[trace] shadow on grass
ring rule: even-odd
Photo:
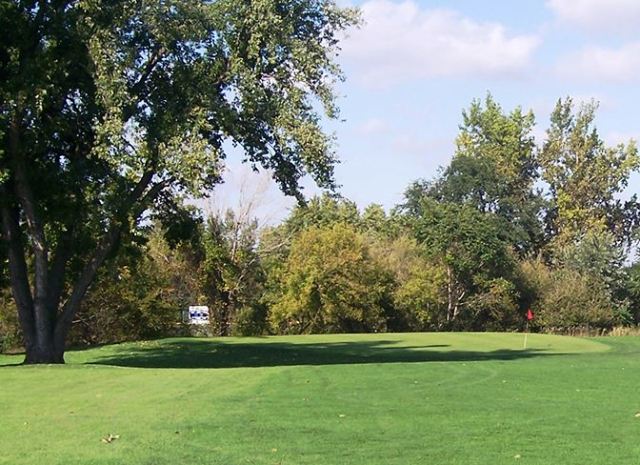
[[[404,346],[394,347],[396,341],[379,341],[295,344],[279,342],[257,343],[240,343],[195,339],[194,340],[164,341],[152,347],[123,347],[110,355],[88,362],[92,364],[147,368],[218,368],[348,364],[451,361],[510,360],[540,356],[559,355],[541,350],[523,350],[463,351],[449,350],[447,345]]]

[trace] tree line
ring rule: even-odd
[[[212,313],[209,333],[221,335],[297,334],[331,332],[439,331],[459,330],[508,331],[523,329],[527,308],[534,310],[533,330],[564,331],[580,327],[603,328],[637,324],[640,317],[640,266],[634,259],[638,238],[640,206],[635,195],[623,195],[631,175],[640,169],[640,160],[634,142],[608,147],[595,128],[596,103],[576,104],[569,98],[558,100],[542,143],[533,138],[534,115],[519,108],[506,113],[490,94],[484,100],[476,100],[463,113],[454,156],[434,179],[414,181],[406,190],[403,201],[388,213],[375,203],[360,211],[354,203],[335,194],[320,195],[296,206],[280,225],[264,227],[248,211],[230,211],[202,218],[200,211],[179,201],[126,240],[101,271],[76,316],[69,336],[74,344],[88,344],[175,334],[181,330],[180,310],[194,304],[208,305]],[[19,342],[20,334],[7,285],[7,276],[2,276],[0,325],[6,346]]]

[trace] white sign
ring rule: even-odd
[[[187,314],[187,323],[192,324],[200,325],[204,325],[209,323],[209,310],[208,306],[189,306]]]

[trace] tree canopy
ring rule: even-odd
[[[319,106],[330,118],[337,115],[332,85],[342,77],[335,61],[341,31],[358,21],[355,13],[326,0],[194,1],[190,0],[109,2],[96,0],[50,2],[7,0],[0,2],[2,27],[5,31],[0,48],[0,207],[2,215],[2,237],[6,245],[13,292],[25,338],[28,362],[63,362],[64,341],[74,315],[101,265],[153,207],[173,202],[181,195],[201,196],[220,179],[222,162],[232,146],[238,146],[245,162],[271,171],[284,193],[301,197],[299,179],[307,173],[322,187],[332,187],[335,158],[331,138],[320,129]]]
[[[594,125],[596,102],[580,105],[576,113],[573,101],[569,99],[559,100],[552,114],[546,140],[540,153],[543,180],[548,184],[553,207],[549,220],[549,227],[563,244],[579,239],[592,230],[611,231],[620,242],[630,243],[632,230],[637,227],[639,207],[635,195],[626,202],[616,196],[627,187],[630,174],[640,168],[640,159],[635,141],[607,148]]]

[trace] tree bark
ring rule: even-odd
[[[17,108],[8,130],[8,155],[13,174],[11,184],[16,202],[13,212],[8,211],[2,215],[6,218],[5,234],[9,237],[10,247],[10,267],[14,269],[12,283],[14,297],[19,296],[20,300],[15,300],[25,336],[26,363],[61,363],[61,353],[56,353],[54,348],[53,331],[56,309],[49,305],[48,293],[49,289],[48,276],[49,271],[48,254],[48,247],[44,230],[28,177],[20,142],[21,129],[19,112]],[[34,259],[33,290],[30,289],[24,251],[20,230],[20,210],[24,214]]]
[[[33,311],[33,302],[30,289],[27,265],[25,260],[23,244],[18,225],[18,209],[2,203],[0,207],[0,211],[2,227],[2,237],[7,246],[9,262],[9,270],[12,293],[16,305],[25,343],[25,348],[27,352],[34,350],[36,341],[35,326]],[[8,197],[4,186],[0,186],[0,194],[5,201]]]
[[[447,312],[447,316],[446,320],[448,324],[453,320],[454,316],[454,291],[453,272],[451,266],[447,266],[447,295],[448,299]]]
[[[25,364],[51,364],[64,363],[65,342],[74,317],[98,270],[117,245],[122,233],[132,219],[134,223],[154,198],[172,181],[167,180],[151,185],[153,171],[145,172],[131,191],[112,220],[110,226],[91,255],[65,302],[61,305],[61,299],[65,283],[64,274],[71,252],[72,230],[61,236],[54,255],[50,262],[43,228],[38,217],[26,174],[21,167],[14,165],[14,175],[11,180],[0,187],[0,217],[2,228],[2,239],[7,245],[12,292],[16,304],[25,342]],[[22,232],[20,228],[20,210],[25,214],[28,232],[33,242],[35,285],[31,288]],[[13,187],[14,196],[9,195],[8,187]]]
[[[54,348],[55,352],[64,353],[65,342],[73,320],[87,291],[94,280],[99,269],[116,246],[125,227],[125,220],[131,217],[134,223],[147,207],[149,202],[153,200],[172,180],[167,180],[154,184],[144,193],[147,188],[151,183],[153,172],[147,172],[141,178],[130,194],[126,202],[113,220],[110,228],[101,240],[88,261],[75,284],[69,297],[62,307],[61,313],[57,319],[53,335]]]

